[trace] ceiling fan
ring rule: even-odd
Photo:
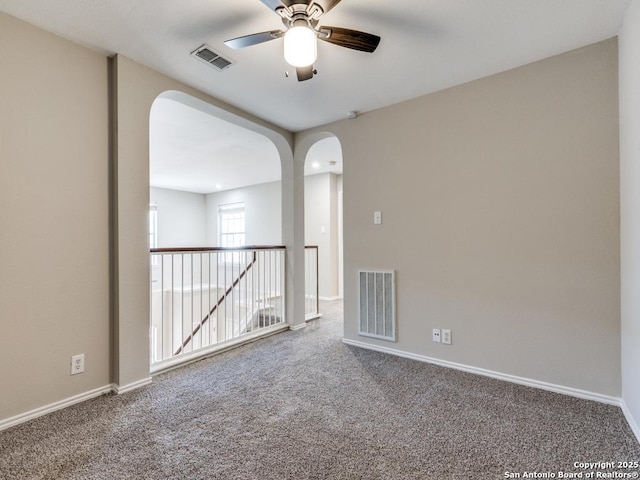
[[[303,81],[311,79],[316,72],[313,65],[317,56],[317,40],[360,51],[371,53],[375,51],[381,39],[379,36],[368,33],[345,28],[318,25],[320,18],[336,6],[342,0],[259,0],[280,16],[286,29],[262,32],[230,39],[224,42],[228,47],[236,49],[247,47],[284,37],[284,56],[286,61],[296,68],[298,80]]]

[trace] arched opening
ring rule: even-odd
[[[304,274],[303,175],[302,161],[294,161],[294,135],[290,132],[142,66],[117,54],[113,60],[113,90],[115,94],[112,121],[110,243],[113,262],[111,281],[110,315],[112,319],[112,354],[111,377],[115,392],[122,393],[138,388],[151,382],[149,336],[150,302],[149,296],[150,274],[149,233],[147,224],[149,215],[149,122],[152,105],[158,97],[179,99],[186,104],[213,114],[219,118],[267,137],[277,149],[281,163],[282,183],[281,215],[282,219],[281,238],[286,250],[286,322],[292,330],[304,325],[304,290],[299,281]]]
[[[151,107],[149,125],[149,221],[151,256],[151,341],[150,352],[152,373],[244,341],[288,327],[285,322],[285,248],[282,244],[282,190],[280,153],[272,141],[264,135],[219,117],[202,101],[178,92],[165,92],[156,98]]]
[[[206,109],[206,104],[192,97],[186,102],[186,98],[172,93],[159,96],[153,103],[150,114],[149,149],[151,201],[157,203],[162,199],[167,207],[158,206],[158,228],[157,243],[158,247],[268,245],[277,245],[282,242],[281,221],[281,169],[279,153],[271,140],[263,135],[220,118]],[[246,224],[229,244],[226,238],[231,238],[227,232],[220,232],[217,207],[234,203],[244,203]],[[191,195],[177,195],[176,191]]]
[[[335,135],[328,135],[323,138],[318,139],[309,147],[305,157],[305,245],[317,247],[317,253],[307,247],[305,265],[308,278],[314,269],[314,255],[317,255],[316,267],[318,284],[317,291],[318,299],[322,301],[332,301],[341,300],[343,295],[343,253],[342,206],[343,192],[342,169],[343,158],[341,143]],[[307,299],[311,292],[307,292]]]

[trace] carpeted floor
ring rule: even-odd
[[[575,462],[640,461],[640,447],[626,423],[620,409],[344,345],[341,341],[342,325],[340,303],[324,303],[324,317],[295,332],[287,332],[156,377],[152,386],[120,396],[108,395],[60,411],[0,433],[0,479],[434,479],[508,479],[508,473],[549,472],[586,472],[640,471],[635,469],[573,467]]]

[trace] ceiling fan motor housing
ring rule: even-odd
[[[283,37],[285,42],[285,59],[290,64],[296,67],[298,80],[303,81],[313,78],[315,71],[313,67],[317,53],[317,40],[358,51],[371,53],[375,51],[380,41],[380,37],[372,34],[346,28],[327,26],[319,26],[319,18],[339,4],[341,0],[316,0],[259,0],[280,16],[286,29],[262,32],[235,38],[225,41],[225,45],[234,49],[247,47]],[[299,59],[293,61],[294,56]]]
[[[304,3],[293,4],[288,7],[279,7],[275,10],[282,18],[285,27],[290,28],[294,26],[303,25],[302,22],[310,28],[315,29],[318,23],[319,18],[324,14],[324,10],[320,6],[313,2],[308,5]]]

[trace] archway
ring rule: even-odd
[[[282,170],[282,216],[283,220],[281,239],[287,250],[286,269],[286,315],[292,329],[304,322],[304,290],[296,285],[296,280],[303,276],[304,258],[302,196],[302,165],[294,162],[292,133],[191,88],[120,55],[116,55],[112,61],[112,87],[113,91],[111,169],[111,237],[112,273],[111,278],[112,362],[111,375],[114,391],[122,393],[150,383],[149,316],[149,234],[147,223],[149,212],[149,115],[153,103],[160,94],[183,96],[187,102],[193,101],[196,108],[205,108],[220,118],[262,134],[272,141],[279,154]]]
[[[279,154],[273,142],[264,135],[222,119],[203,108],[195,108],[196,98],[185,104],[183,96],[161,94],[153,103],[150,114],[150,146],[149,150],[151,201],[156,204],[161,197],[167,208],[162,212],[162,204],[158,208],[159,220],[157,242],[159,247],[175,247],[261,245],[278,245],[282,243],[281,212],[281,168]],[[231,244],[222,240],[229,237],[219,230],[218,208],[230,204],[242,204],[246,226],[234,237],[242,240]]]
[[[343,186],[342,177],[342,151],[339,139],[334,136],[329,136],[314,143],[308,150],[305,161],[305,244],[319,245],[319,294],[321,299],[330,300],[341,298],[342,277],[341,273],[342,237],[341,219],[342,211],[341,207]]]
[[[179,359],[186,360],[216,351],[221,343],[242,343],[247,336],[253,338],[260,333],[272,333],[268,327],[284,328],[285,268],[285,248],[275,246],[282,244],[282,197],[281,164],[277,149],[271,140],[262,134],[231,123],[216,116],[200,100],[169,92],[160,95],[153,103],[150,114],[150,219],[150,228],[158,227],[149,237],[163,251],[153,251],[151,265],[151,352],[152,372],[173,366]],[[219,251],[221,247],[234,250]]]

